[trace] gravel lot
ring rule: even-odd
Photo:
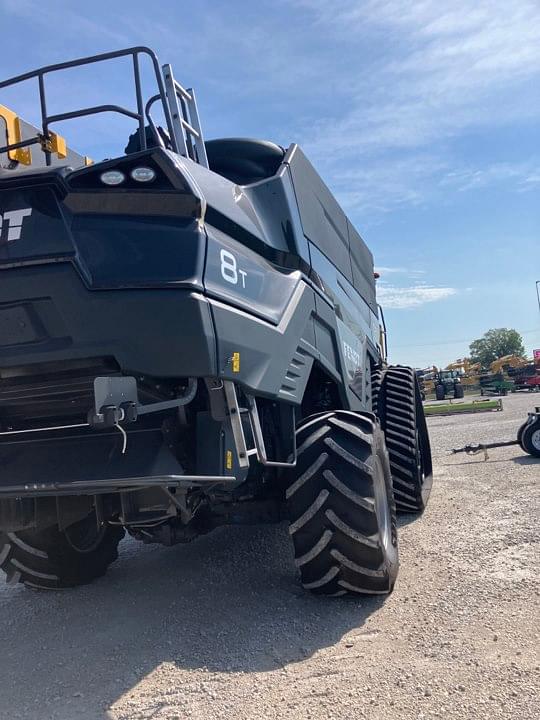
[[[121,557],[106,577],[90,586],[60,593],[35,593],[18,586],[0,588],[0,632],[1,720],[81,720],[103,718],[112,720],[233,719],[376,718],[517,718],[524,720],[540,718],[538,649],[540,633],[538,525],[540,462],[522,453],[517,446],[490,451],[490,460],[448,455],[448,449],[471,442],[511,439],[538,396],[516,395],[504,399],[503,413],[429,419],[437,475],[429,508],[420,520],[405,516],[400,519],[401,571],[394,593],[388,598],[317,600],[299,589],[285,527],[222,528],[190,545],[165,549],[124,541]]]

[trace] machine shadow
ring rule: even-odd
[[[422,515],[421,513],[398,513],[397,518],[397,525],[398,529],[420,520]]]
[[[19,586],[0,591],[0,609],[5,618],[9,614],[0,663],[3,685],[0,703],[0,717],[11,717],[9,709],[17,709],[26,720],[51,716],[61,719],[102,717],[107,707],[165,662],[181,668],[226,672],[265,672],[305,659],[320,649],[337,643],[349,630],[359,628],[384,603],[384,597],[342,598],[317,598],[301,590],[284,526],[250,528],[225,527],[189,545],[171,548],[145,547],[130,540],[122,543],[121,559],[104,578],[91,585],[66,592],[33,592]]]
[[[513,458],[512,457],[512,461],[517,464],[524,465],[532,465],[540,463],[540,458],[530,455],[526,454],[520,455]]]

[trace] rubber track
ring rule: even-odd
[[[432,481],[431,470],[431,458],[427,433],[414,370],[408,367],[392,366],[386,369],[376,369],[372,375],[373,397],[377,400],[373,407],[375,412],[380,419],[385,434],[392,474],[396,507],[398,511],[409,512],[418,512],[424,509],[428,499]],[[419,442],[424,442],[424,453],[430,456],[424,463],[426,476],[424,481],[418,467],[418,460],[420,451]]]

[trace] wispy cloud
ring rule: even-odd
[[[350,91],[347,111],[337,116],[323,117],[310,131],[310,145],[339,187],[346,183],[339,170],[356,162],[363,170],[356,179],[349,178],[348,187],[336,188],[344,204],[364,210],[384,211],[403,204],[418,204],[437,189],[439,177],[455,170],[457,174],[470,172],[449,150],[449,146],[461,133],[486,128],[494,129],[540,117],[540,95],[534,89],[540,77],[540,6],[536,0],[479,0],[471,6],[470,0],[455,0],[444,8],[438,0],[369,0],[359,3],[354,0],[298,0],[313,13],[314,22],[342,40],[345,52],[350,55]],[[505,168],[476,168],[479,179],[469,178],[476,185],[508,181],[510,187],[521,191],[536,183],[536,175],[531,173],[517,182],[519,169],[507,164]],[[367,37],[383,50],[359,57],[362,40]],[[370,183],[364,183],[364,176],[375,170]]]
[[[421,277],[426,274],[426,270],[417,268],[413,268],[386,266],[378,266],[374,269],[383,277],[389,274],[394,275],[399,275],[404,276],[411,279]],[[384,284],[384,280],[380,282]]]
[[[61,10],[62,22],[61,32],[72,32],[80,38],[90,39],[101,44],[104,40],[115,43],[120,47],[129,45],[129,37],[122,29],[124,22],[112,27],[110,23],[91,19],[85,10],[68,7],[64,5]],[[44,12],[43,6],[34,0],[1,0],[0,9],[14,17],[40,24],[49,32],[60,32],[60,29],[55,27],[55,23],[50,12]]]
[[[474,160],[458,145],[464,134],[498,130],[540,119],[540,5],[537,0],[455,0],[446,4],[436,0],[261,0],[257,4],[200,2],[193,14],[198,33],[178,32],[181,9],[172,6],[168,19],[148,17],[148,7],[133,2],[128,13],[111,3],[105,14],[97,7],[88,9],[52,2],[44,14],[35,0],[0,0],[6,24],[22,22],[34,31],[60,25],[70,41],[39,43],[32,50],[46,61],[102,49],[140,43],[155,45],[165,60],[175,63],[180,81],[196,84],[206,135],[264,135],[281,143],[300,141],[349,214],[361,216],[364,228],[390,211],[419,206],[438,193],[484,187],[496,183],[518,193],[538,186],[538,169],[523,166],[499,147],[500,156]],[[95,86],[114,85],[115,102],[124,102],[132,87],[97,76]],[[25,68],[25,61],[17,59],[15,71]]]
[[[458,290],[452,287],[440,287],[420,284],[407,287],[399,287],[391,284],[383,283],[379,283],[377,289],[377,296],[383,307],[391,309],[408,309],[417,307],[424,304],[439,301],[450,297],[457,294]]]
[[[400,267],[396,267],[376,266],[375,271],[382,274],[403,274],[408,272],[406,268]]]
[[[445,174],[441,180],[441,185],[454,187],[459,191],[465,191],[482,188],[491,185],[504,184],[512,186],[516,191],[523,192],[535,189],[540,185],[540,158],[535,161],[533,160],[521,163],[497,163],[481,168],[475,168],[471,167],[453,170]]]

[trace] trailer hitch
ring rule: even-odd
[[[485,444],[467,445],[461,448],[452,449],[452,454],[462,453],[463,452],[471,456],[479,454],[483,452],[484,454],[484,460],[487,461],[489,456],[487,450],[493,448],[510,446],[519,444],[519,440],[512,440],[514,441],[509,441]]]
[[[524,430],[528,427],[540,421],[540,406],[537,406],[533,412],[529,412],[527,421],[525,421],[518,431],[518,436],[516,440],[485,444],[467,445],[461,448],[452,449],[452,454],[460,453],[464,452],[468,455],[476,455],[484,452],[484,461],[488,461],[488,449],[517,445],[521,446],[524,451],[531,453],[528,449],[522,445],[522,435]]]

